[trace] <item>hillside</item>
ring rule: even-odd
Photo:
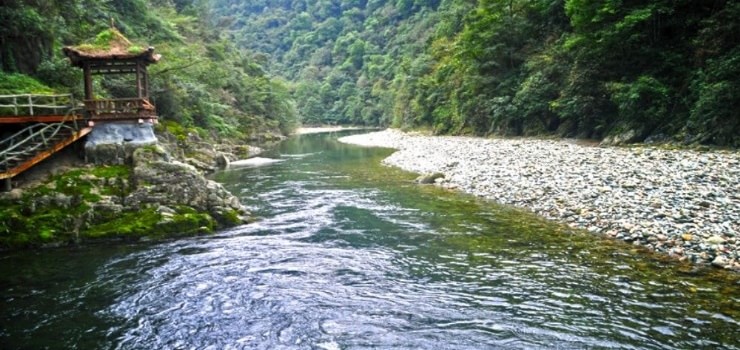
[[[150,68],[152,97],[164,126],[184,126],[208,138],[253,139],[264,133],[288,133],[295,125],[295,111],[289,96],[288,88],[281,80],[271,78],[253,56],[220,37],[221,28],[210,24],[208,8],[204,2],[192,0],[163,1],[159,0],[75,0],[29,1],[11,0],[3,3],[0,19],[3,24],[0,31],[0,94],[57,91],[74,93],[79,99],[82,95],[81,71],[71,67],[60,51],[63,46],[85,43],[92,44],[101,41],[112,23],[123,34],[137,44],[154,46],[165,59]],[[96,90],[113,97],[131,96],[131,84],[124,79],[107,77],[96,81]]]
[[[663,141],[740,146],[740,117],[737,112],[740,102],[740,24],[734,19],[740,17],[740,4],[729,1],[698,2],[685,0],[676,1],[566,0],[497,1],[325,0],[310,2],[302,0],[213,0],[213,23],[230,28],[229,36],[238,47],[251,49],[270,72],[290,80],[299,113],[304,123],[346,123],[434,129],[435,133],[523,135],[546,134],[601,139],[611,136],[617,141]]]

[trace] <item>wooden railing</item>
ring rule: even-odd
[[[145,98],[121,98],[117,99],[104,99],[84,100],[85,107],[91,119],[120,119],[143,118],[156,118],[155,107]]]
[[[64,114],[76,105],[72,94],[54,94],[50,95],[30,94],[20,94],[18,95],[0,95],[0,115],[11,115],[15,116],[24,115],[32,116],[46,114],[53,114],[57,115]]]
[[[50,143],[61,131],[66,130],[73,132],[80,130],[80,126],[75,116],[76,109],[71,109],[67,111],[62,122],[50,124],[40,123],[29,126],[6,138],[0,141],[0,175],[10,170],[15,163],[22,160],[40,150],[50,147]],[[5,178],[1,175],[0,178]]]

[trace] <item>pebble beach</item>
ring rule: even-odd
[[[567,140],[517,139],[489,139],[470,137],[427,136],[390,129],[385,131],[342,137],[341,142],[363,146],[393,148],[399,150],[383,161],[387,165],[422,174],[440,174],[434,183],[445,188],[456,189],[500,203],[527,209],[546,218],[651,249],[685,261],[740,271],[740,152],[716,150],[710,151],[670,150],[647,146],[631,147],[600,147]]]

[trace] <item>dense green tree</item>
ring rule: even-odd
[[[81,75],[79,70],[70,67],[66,59],[61,56],[61,46],[79,44],[95,38],[97,33],[113,24],[134,42],[153,45],[165,57],[159,64],[151,67],[152,96],[162,120],[178,122],[201,130],[214,136],[246,137],[258,130],[287,132],[295,126],[295,111],[288,84],[280,80],[270,78],[262,66],[266,60],[259,55],[253,55],[221,37],[219,24],[214,22],[207,2],[195,0],[71,0],[67,1],[47,0],[21,1],[7,0],[0,10],[0,65],[4,77],[11,71],[33,76],[58,91],[67,91],[81,97]],[[114,96],[132,96],[131,81],[117,77],[106,77],[98,82],[100,94]],[[25,79],[18,79],[16,86],[3,86],[4,92],[28,92],[40,90]]]
[[[686,0],[442,0],[438,1],[398,0],[247,1],[212,0],[214,22],[227,25],[230,39],[241,47],[269,56],[268,71],[290,80],[298,114],[305,123],[357,123],[429,128],[439,133],[456,133],[521,135],[551,133],[567,136],[602,138],[628,132],[636,142],[651,136],[673,136],[677,141],[739,145],[740,118],[737,114],[740,28],[737,23],[740,5],[724,0],[701,2]]]

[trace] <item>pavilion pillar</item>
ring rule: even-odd
[[[7,192],[11,191],[12,189],[12,185],[11,178],[7,178],[3,180],[2,191]]]
[[[138,60],[136,63],[136,70],[135,68],[136,78],[137,95],[139,98],[143,98],[143,77],[141,68],[141,64]]]
[[[92,74],[91,69],[89,63],[84,63],[83,69],[84,81],[84,88],[85,100],[92,100],[93,98],[93,91]]]
[[[142,67],[143,88],[143,97],[149,97],[149,84],[148,73],[146,67]]]

